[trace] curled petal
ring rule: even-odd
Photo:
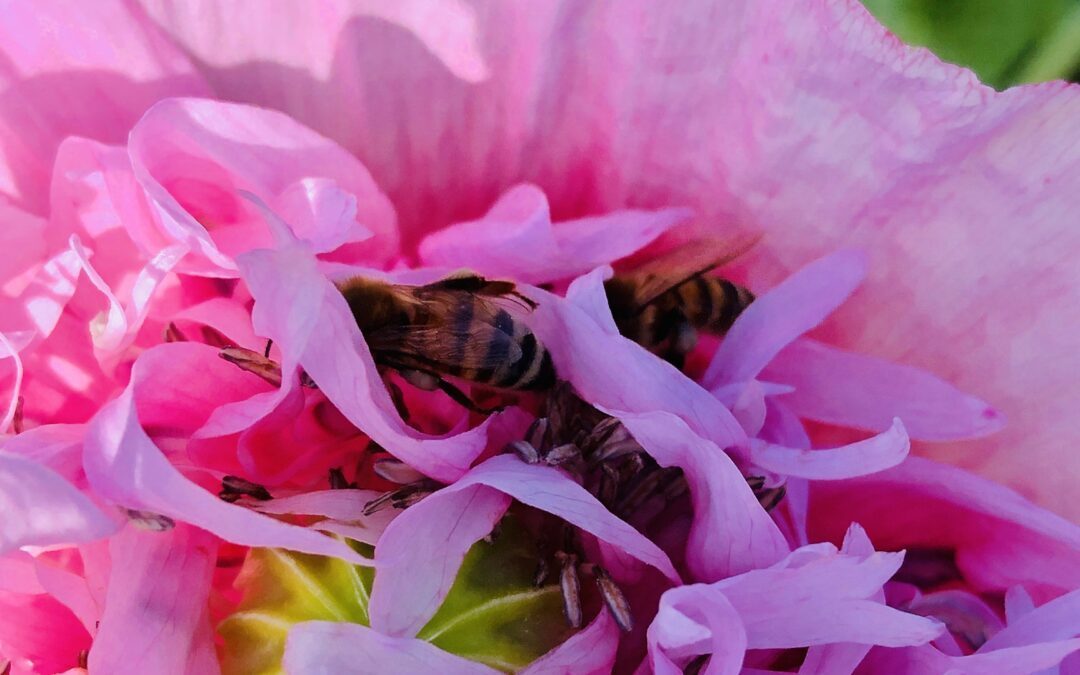
[[[710,387],[753,379],[786,346],[822,321],[851,295],[865,277],[866,263],[863,253],[852,250],[842,250],[811,263],[768,292],[757,298],[739,317],[729,331],[702,378],[703,386]]]
[[[114,562],[100,624],[89,655],[89,670],[98,672],[142,673],[196,672],[209,674],[214,671],[192,669],[193,664],[204,662],[205,654],[213,650],[207,603],[209,597],[217,550],[215,538],[194,528],[180,525],[166,533],[145,532],[130,526],[110,542],[110,553]]]
[[[419,252],[423,263],[448,267],[463,266],[489,276],[503,276],[534,284],[572,278],[634,253],[692,214],[689,210],[676,208],[653,211],[632,210],[552,224],[547,199],[539,188],[529,183],[514,187],[503,194],[482,219],[453,225],[430,235],[420,243]]]
[[[28,545],[45,546],[63,543],[74,543],[92,541],[112,534],[117,528],[117,522],[107,516],[86,496],[50,469],[31,460],[5,452],[0,452],[0,513],[4,514],[0,522],[0,554]]]
[[[1004,425],[1003,415],[983,401],[967,394],[926,371],[868,356],[846,352],[804,337],[781,350],[766,369],[770,377],[793,387],[793,392],[784,396],[784,403],[801,417],[827,423],[875,431],[887,428],[894,417],[901,417],[913,440],[942,441],[985,436],[1000,430]]]
[[[343,675],[370,675],[376,673],[452,673],[456,675],[496,675],[499,671],[441,650],[428,642],[410,637],[393,637],[359,624],[337,622],[309,621],[295,625],[289,632],[285,649],[284,662],[285,670],[292,675],[306,675],[312,673],[339,673]]]
[[[752,441],[750,455],[753,462],[764,469],[781,474],[816,480],[835,480],[870,474],[898,465],[906,458],[910,447],[910,442],[903,423],[896,417],[890,429],[874,437],[837,448],[810,450],[791,448],[759,441]]]
[[[669,590],[661,597],[659,609],[647,633],[650,665],[656,675],[679,675],[692,657],[710,653],[709,665],[704,672],[710,675],[735,675],[740,672],[747,646],[747,634],[738,611],[719,590],[705,585],[697,584]]]

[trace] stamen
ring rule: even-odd
[[[133,525],[149,531],[158,532],[164,532],[175,528],[175,521],[170,517],[152,512],[121,507],[121,509],[129,519]]]
[[[710,654],[704,654],[698,656],[691,660],[683,670],[684,675],[699,675],[709,660],[711,656]]]
[[[182,342],[187,341],[186,337],[174,322],[168,323],[163,332],[163,339],[165,343]]]
[[[527,430],[524,440],[532,446],[533,448],[543,450],[547,448],[551,441],[551,426],[547,417],[541,417],[535,419]]]
[[[381,457],[374,460],[372,467],[374,473],[381,478],[390,482],[402,485],[408,485],[423,480],[423,475],[404,462],[392,457]]]
[[[22,433],[24,426],[24,410],[25,398],[20,395],[17,400],[12,420],[12,429],[15,435]]]
[[[592,572],[601,595],[609,611],[619,627],[625,632],[630,632],[633,627],[633,619],[629,604],[622,590],[605,569],[597,565],[592,567]]]
[[[418,502],[436,490],[437,484],[430,480],[426,479],[403,486],[395,490],[384,493],[364,505],[363,514],[369,516],[377,512],[389,504],[394,508],[404,509]]]
[[[239,347],[226,347],[219,352],[220,357],[244,370],[260,377],[275,387],[281,387],[282,375],[280,365],[255,351]]]
[[[348,482],[341,467],[335,467],[330,469],[329,470],[329,483],[331,489],[348,489],[353,488],[356,486]]]
[[[540,462],[540,455],[535,446],[529,442],[522,439],[517,441],[513,441],[507,444],[506,448],[516,454],[519,459],[527,464],[536,464]]]
[[[574,628],[581,628],[583,615],[580,594],[580,582],[577,570],[577,555],[560,551],[555,554],[561,563],[560,584],[564,607],[564,613],[569,625]]]
[[[572,443],[568,443],[552,448],[549,452],[544,455],[544,461],[551,466],[558,466],[577,459],[582,456],[579,448]]]
[[[225,501],[232,503],[244,496],[248,496],[261,501],[272,500],[272,496],[265,487],[237,476],[228,475],[223,477],[222,482],[222,488],[217,495]]]

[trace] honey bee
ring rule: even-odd
[[[742,312],[754,299],[753,292],[724,278],[707,276],[707,272],[741,255],[754,241],[735,247],[712,241],[691,243],[632,272],[616,275],[605,282],[605,291],[613,317],[620,333],[679,367],[696,344],[698,330],[722,334],[727,331]]]
[[[526,325],[511,314],[505,301],[514,302],[529,310],[535,308],[535,302],[516,291],[513,282],[491,280],[472,274],[458,274],[426,285],[416,286],[399,285],[360,277],[350,279],[338,284],[378,366],[395,370],[413,385],[426,390],[441,389],[457,402],[473,410],[491,412],[476,405],[463,393],[443,378],[449,376],[500,389],[540,391],[553,386],[556,375],[550,354]]]

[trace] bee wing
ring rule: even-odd
[[[437,288],[419,287],[412,290],[424,309],[425,319],[416,323],[381,327],[366,338],[373,352],[388,365],[403,367],[425,366],[440,372],[461,368],[478,369],[495,368],[507,362],[514,363],[522,358],[522,350],[515,334],[516,322],[508,311],[481,296]]]
[[[628,275],[640,280],[636,287],[635,302],[639,308],[644,308],[666,293],[690,280],[732,261],[750,250],[762,238],[760,234],[732,239],[704,238],[690,241],[666,253],[631,271]]]

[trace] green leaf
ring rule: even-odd
[[[536,549],[527,531],[512,517],[506,517],[493,543],[479,542],[471,548],[444,603],[418,636],[445,650],[506,671],[518,670],[566,639],[570,633],[563,618],[560,592],[554,584],[535,589],[531,581],[537,564]],[[281,660],[288,631],[295,623],[310,620],[348,621],[368,625],[368,601],[374,574],[370,568],[357,568],[341,560],[272,549],[252,549],[236,582],[242,598],[235,612],[220,623],[217,630],[223,639],[223,674],[282,674]],[[356,549],[370,556],[371,548],[357,545]]]
[[[972,68],[985,83],[1000,88],[1016,83],[1029,73],[1027,63],[1039,60],[1043,49],[1050,47],[1061,26],[1070,22],[1068,15],[1076,11],[1079,0],[862,0],[868,9],[905,42],[928,47],[944,60]],[[1046,60],[1051,66],[1035,71],[1040,79],[1067,78],[1076,64],[1074,58],[1080,44],[1070,43],[1054,46],[1056,56]]]

